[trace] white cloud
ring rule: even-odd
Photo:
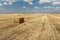
[[[49,2],[49,3],[53,0],[39,0],[39,3],[44,3]]]
[[[34,0],[23,0],[27,2],[32,2]]]
[[[53,0],[53,5],[55,5],[60,4],[60,0]]]
[[[55,7],[55,9],[60,9],[60,7]]]
[[[36,6],[33,8],[37,9],[40,7]]]
[[[8,3],[6,2],[2,3],[5,5],[8,5]]]
[[[31,2],[29,2],[29,4],[34,4]]]
[[[27,8],[25,6],[22,8]]]
[[[40,4],[45,3],[49,3],[53,1],[52,5],[53,3],[53,5],[60,4],[60,0],[39,0],[39,3],[42,3]]]
[[[59,2],[60,0],[52,0],[55,2]]]
[[[56,7],[50,6],[45,6],[42,8],[54,8]]]
[[[48,7],[44,6],[43,8],[51,8],[51,6],[46,6]]]
[[[53,5],[60,4],[60,0],[53,0]]]
[[[9,5],[12,5],[11,1],[10,3],[9,1]]]
[[[11,2],[15,2],[15,0],[7,0],[5,1]]]
[[[1,6],[2,6],[1,2],[0,5]]]

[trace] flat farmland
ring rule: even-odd
[[[60,40],[60,14],[0,14],[0,40]],[[19,23],[20,19],[19,21],[20,18],[24,18],[24,22],[23,23]]]

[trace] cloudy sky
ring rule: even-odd
[[[18,13],[16,12],[21,13],[19,12],[26,13],[33,13],[31,12],[36,13],[60,13],[60,0],[0,0],[0,13]]]

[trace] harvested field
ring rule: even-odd
[[[60,40],[60,14],[5,14],[1,14],[0,19],[0,40]],[[19,18],[20,18],[23,17],[24,18],[24,22],[21,24],[19,24]],[[8,17],[6,16],[8,15]],[[3,15],[3,16],[2,17],[2,15]],[[11,16],[11,17],[10,18],[10,16]],[[16,22],[17,22],[17,23],[16,24]]]

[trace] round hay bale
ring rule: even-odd
[[[24,18],[16,18],[15,20],[14,18],[14,23],[20,23],[18,24],[23,23],[24,23]]]
[[[24,18],[19,18],[19,23],[24,23]]]

